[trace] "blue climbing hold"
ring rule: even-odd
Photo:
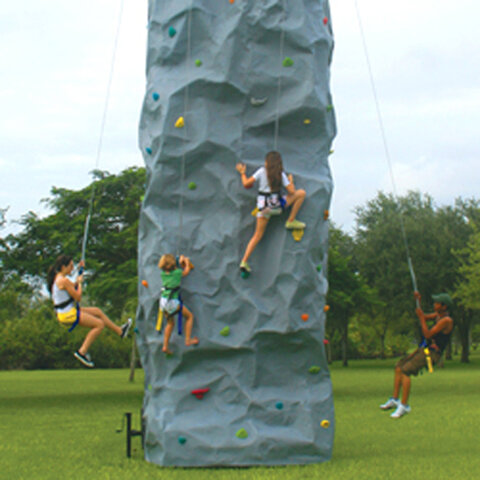
[[[170,27],[169,28],[168,33],[171,38],[175,36],[177,32],[175,28],[172,26]]]
[[[277,402],[279,403],[276,403],[275,407],[279,410],[282,410],[283,408],[283,403],[281,402]]]
[[[146,147],[148,148],[145,148],[146,153],[150,155],[152,155],[153,152],[151,148],[150,147]]]
[[[180,436],[179,438],[178,436],[178,440],[179,444],[184,445],[186,442],[187,441],[185,437]]]
[[[152,97],[154,101],[158,101],[160,97],[160,95],[156,92],[155,91],[152,95]]]

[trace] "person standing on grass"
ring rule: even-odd
[[[67,327],[71,331],[78,325],[91,329],[86,336],[84,341],[80,348],[74,352],[74,356],[87,367],[93,368],[94,364],[88,353],[89,348],[102,331],[105,326],[118,335],[123,339],[127,336],[132,323],[130,317],[124,325],[119,326],[114,323],[106,316],[102,310],[96,307],[80,307],[79,303],[82,297],[82,292],[83,274],[78,275],[75,284],[67,277],[71,275],[74,269],[74,264],[71,257],[63,254],[58,256],[54,264],[49,269],[47,275],[48,290],[51,294],[58,322]],[[82,261],[79,266],[85,266]]]
[[[388,410],[394,408],[396,409],[390,416],[395,419],[403,416],[411,411],[408,401],[411,385],[411,375],[417,375],[421,369],[427,367],[430,359],[432,365],[437,364],[450,340],[454,325],[448,310],[452,308],[453,303],[450,297],[447,293],[442,293],[432,296],[434,304],[434,312],[426,315],[421,308],[420,304],[421,296],[418,292],[414,292],[414,296],[418,301],[418,305],[416,309],[416,313],[420,321],[421,329],[426,342],[427,347],[422,345],[414,352],[400,359],[395,366],[393,395],[383,404],[379,406],[383,410]],[[426,321],[428,320],[435,320],[435,325],[429,330]],[[403,390],[401,401],[399,401],[400,390]]]

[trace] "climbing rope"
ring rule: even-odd
[[[182,156],[181,164],[180,185],[179,190],[180,194],[179,205],[179,230],[176,245],[176,255],[178,256],[180,252],[181,241],[183,232],[183,210],[184,200],[183,192],[185,177],[185,170],[186,156],[188,137],[188,121],[185,121],[183,128],[183,142],[184,146]],[[188,10],[187,23],[187,41],[186,64],[186,86],[184,92],[184,102],[183,117],[185,120],[189,107],[189,88],[191,73],[190,62],[191,64],[191,31],[192,13],[193,1],[192,1]]]
[[[393,193],[396,204],[400,207],[390,153],[388,146],[387,137],[385,131],[384,124],[376,88],[372,69],[365,35],[359,7],[357,0],[354,1],[357,16],[367,67],[368,69],[370,82],[375,103],[377,116],[382,138],[385,155],[389,169],[390,176],[393,188]],[[414,291],[418,291],[416,278],[411,258],[409,246],[407,238],[403,216],[399,209],[399,217],[401,230],[409,269],[413,288]],[[417,299],[417,305],[420,303]]]
[[[111,64],[107,86],[107,90],[103,112],[97,149],[95,166],[95,170],[98,170],[101,154],[106,121],[109,104],[115,63],[119,37],[124,5],[124,0],[120,0],[120,6],[117,27],[114,42]],[[90,196],[88,213],[84,225],[84,233],[82,243],[81,260],[85,261],[87,243],[91,218],[93,209],[93,205],[96,189],[96,184],[94,181],[92,188],[91,196]]]
[[[276,113],[275,117],[274,136],[274,144],[273,149],[277,151],[278,138],[279,134],[280,114],[280,101],[282,89],[282,75],[280,74],[278,78],[277,85]],[[279,66],[283,60],[284,48],[285,30],[284,25],[286,17],[286,0],[282,0],[282,4],[283,16],[281,22],[280,47],[279,49],[280,53],[280,59]]]

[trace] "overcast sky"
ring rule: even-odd
[[[48,197],[52,186],[80,189],[91,181],[90,171],[94,168],[120,4],[120,0],[86,0],[79,2],[60,0],[23,0],[19,2],[2,2],[0,8],[0,207],[9,207],[7,227],[0,235],[16,229],[12,222],[31,210],[41,214],[47,213],[39,200]],[[480,2],[473,0],[404,0],[400,1],[358,0],[392,161],[395,181],[400,195],[413,188],[430,193],[439,205],[450,204],[457,196],[480,197],[477,191],[480,181],[480,27]],[[332,69],[332,90],[338,126],[331,165],[335,186],[331,212],[335,222],[348,230],[354,225],[353,208],[374,197],[378,190],[393,191],[379,127],[355,7],[354,0],[331,0],[335,47]],[[137,146],[137,131],[145,84],[147,0],[125,0],[116,61],[99,168],[115,173],[134,165],[144,165]]]

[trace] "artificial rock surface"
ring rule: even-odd
[[[146,422],[145,459],[166,466],[226,466],[299,464],[323,461],[331,457],[334,427],[333,396],[324,347],[328,221],[323,214],[329,208],[332,186],[328,157],[336,129],[329,86],[329,69],[333,46],[329,6],[327,0],[178,0],[174,2],[150,0],[146,91],[140,124],[139,141],[146,165],[148,177],[139,226],[139,305],[137,314],[138,344],[145,375],[144,417]],[[275,146],[275,122],[278,117],[277,150],[282,153],[285,171],[293,174],[296,187],[305,189],[308,196],[297,217],[308,224],[303,237],[297,242],[284,227],[286,214],[271,218],[265,235],[249,261],[253,271],[249,278],[241,278],[238,265],[254,227],[255,188],[244,190],[234,164],[245,162],[248,176],[263,164],[264,155]],[[175,331],[171,339],[172,358],[161,352],[163,336],[155,330],[161,281],[157,263],[162,253],[185,253],[196,267],[182,282],[182,299],[195,316],[194,334],[201,340],[198,347],[187,347]],[[201,399],[191,393],[194,389],[210,389]]]

